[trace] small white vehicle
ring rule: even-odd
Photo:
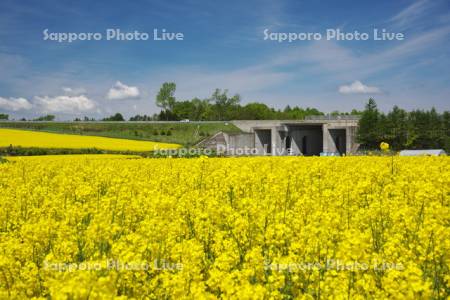
[[[182,119],[184,120],[180,120],[180,122],[184,123],[188,123],[191,121],[188,119]]]

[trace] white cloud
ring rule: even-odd
[[[137,98],[140,96],[140,92],[138,88],[133,86],[128,86],[119,81],[117,81],[113,87],[109,90],[107,95],[107,99],[112,100],[120,100],[133,98]]]
[[[339,87],[339,92],[343,94],[376,94],[381,93],[381,91],[378,87],[365,85],[360,81],[354,81],[354,82],[348,85],[343,85]]]
[[[413,25],[417,20],[425,15],[432,6],[434,1],[426,0],[419,0],[414,2],[410,5],[391,18],[390,22],[391,21],[395,27],[396,26],[403,28],[407,28],[409,25]]]
[[[3,109],[7,111],[12,111],[27,110],[32,108],[32,105],[27,99],[23,98],[4,98],[0,97],[0,109]]]
[[[86,90],[83,88],[77,88],[63,87],[62,90],[68,95],[72,95],[76,96],[77,95],[81,95],[86,93]]]
[[[46,96],[41,97],[37,95],[35,98],[38,104],[44,112],[52,112],[73,113],[89,111],[95,108],[95,103],[84,95],[74,96],[61,95],[61,96],[52,97]]]

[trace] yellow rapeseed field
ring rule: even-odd
[[[139,155],[108,154],[87,154],[89,155],[81,154],[72,154],[70,155],[53,155],[31,156],[9,156],[3,157],[3,159],[14,162],[15,161],[19,161],[23,162],[30,161],[38,161],[42,163],[46,161],[54,161],[58,160],[62,161],[66,161],[69,159],[80,159],[97,160],[97,159],[105,161],[107,159],[140,159],[143,157]]]
[[[445,157],[370,157],[310,158],[282,157],[172,159],[137,159],[70,156],[65,159],[21,158],[0,165],[0,299],[19,299],[30,297],[52,299],[237,299],[448,299],[450,292],[450,159]]]
[[[181,147],[176,144],[162,143],[147,141],[142,141],[93,136],[87,136],[63,134],[11,129],[6,129],[0,128],[0,147],[6,147],[11,145],[25,147],[52,148],[68,148],[72,149],[95,148],[105,150],[113,150],[124,151],[128,150],[133,151],[150,151],[160,149],[167,149],[176,148]]]

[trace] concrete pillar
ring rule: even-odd
[[[353,142],[352,128],[351,127],[347,127],[345,128],[346,136],[346,154],[347,154],[351,153]]]
[[[263,155],[265,154],[265,150],[260,137],[257,130],[255,130],[254,133],[254,142],[255,148],[257,152],[258,155]]]
[[[322,125],[323,139],[323,152],[336,152],[336,148],[333,140],[331,135],[329,131],[328,124],[324,124]]]
[[[322,152],[328,152],[328,139],[327,134],[329,134],[326,123],[325,125],[324,123],[322,126],[323,148],[322,146]]]
[[[271,154],[274,156],[279,155],[279,150],[281,142],[280,141],[280,137],[277,131],[277,127],[272,127],[271,130],[271,136],[272,150]]]
[[[346,129],[346,133],[347,143],[346,148],[347,146],[347,154],[349,154],[353,153],[357,151],[359,147],[359,145],[357,142],[357,127],[355,126],[348,126]]]

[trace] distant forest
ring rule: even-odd
[[[415,110],[408,112],[396,106],[386,114],[379,111],[376,104],[375,100],[369,99],[359,121],[358,139],[363,149],[376,149],[382,141],[390,144],[391,148],[395,150],[408,149],[445,149],[448,154],[450,151],[450,112],[446,111],[442,113],[438,113],[433,107],[430,111],[420,110]]]

